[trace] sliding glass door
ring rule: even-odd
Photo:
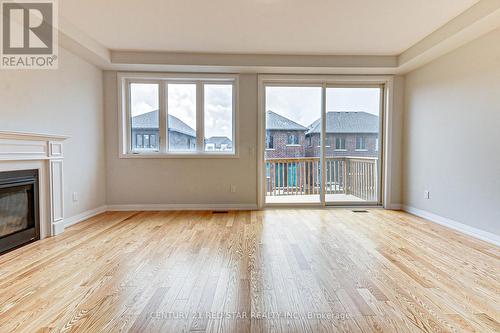
[[[320,142],[319,135],[312,138],[308,136],[309,129],[321,123],[322,97],[322,86],[308,85],[299,85],[277,86],[265,86],[265,147],[264,151],[265,171],[265,203],[270,204],[317,204],[321,203]]]
[[[280,84],[276,83],[264,85],[265,131],[264,164],[264,181],[265,203],[270,205],[281,204],[354,205],[371,205],[381,203],[381,150],[384,85],[366,85],[330,84],[326,81],[313,84],[295,83]]]
[[[325,167],[325,204],[371,204],[380,202],[380,161],[381,151],[380,147],[381,109],[381,105],[383,90],[382,86],[351,87],[345,86],[327,86],[326,91],[326,122],[325,131],[326,141],[324,153]]]

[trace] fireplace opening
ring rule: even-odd
[[[38,174],[38,170],[21,170],[15,171],[0,172],[0,254],[11,250],[33,241],[40,239],[39,214],[39,205],[38,201],[39,197]]]

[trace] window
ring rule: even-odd
[[[345,138],[340,137],[336,137],[335,140],[335,150],[346,150],[346,142]]]
[[[131,130],[130,134],[132,138],[131,149],[133,152],[148,151],[157,151],[158,147],[154,145],[150,145],[150,138],[148,133],[154,133],[158,135],[160,130],[159,123],[159,84],[153,83],[130,83],[130,100]]]
[[[237,76],[233,75],[206,75],[202,74],[195,76],[187,74],[172,75],[168,74],[129,74],[123,73],[118,75],[123,88],[119,89],[122,105],[122,113],[120,133],[121,157],[147,155],[148,157],[164,155],[172,155],[177,157],[189,155],[218,154],[236,156],[235,133],[236,103],[235,103]]]
[[[167,109],[168,117],[167,121],[168,127],[168,150],[171,152],[183,152],[196,151],[196,84],[185,84],[169,83],[167,86]]]
[[[232,143],[233,139],[233,84],[204,84],[204,124],[205,140],[211,141],[222,142],[222,141]],[[222,144],[214,144],[213,147],[207,143],[205,146],[205,151],[211,151],[215,150],[220,151],[232,151],[232,145],[226,144],[225,149],[222,149]]]
[[[135,137],[135,141],[132,145],[137,149],[144,149],[157,150],[159,146],[158,143],[157,139],[157,135],[153,134],[136,134]]]
[[[331,136],[327,135],[326,140],[326,145],[327,147],[331,147],[331,138],[332,140]]]
[[[135,146],[138,148],[143,148],[143,135],[141,134],[137,134],[136,137],[136,141]]]
[[[365,137],[359,136],[357,136],[356,139],[356,150],[367,150],[366,147],[366,141]]]
[[[378,151],[379,149],[379,140],[380,139],[376,138],[375,146],[375,150]]]
[[[266,133],[266,148],[269,149],[274,149],[274,136],[269,134],[270,133]]]
[[[298,145],[299,143],[299,139],[298,135],[294,134],[288,134],[287,144],[290,145]]]
[[[308,136],[307,139],[307,144],[310,148],[312,144],[311,137],[312,136]]]

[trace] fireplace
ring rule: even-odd
[[[8,251],[30,242],[40,239],[39,212],[39,193],[38,170],[21,170],[17,171],[12,171],[0,172],[0,253]]]

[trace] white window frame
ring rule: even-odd
[[[270,151],[275,150],[274,146],[274,135],[269,134],[269,136],[267,136],[267,132],[265,135],[266,135],[265,140],[265,150],[269,150]],[[269,143],[271,142],[273,143],[272,146],[273,146],[272,148],[268,146],[268,143]],[[268,141],[268,137],[271,139]]]
[[[205,151],[210,151],[208,152],[216,151],[215,143],[207,143],[205,147]]]
[[[331,136],[328,135],[328,132],[325,136],[325,148],[331,148]]]
[[[334,150],[337,151],[347,151],[346,140],[346,138],[344,137],[335,137],[334,135]],[[343,142],[344,144],[343,143],[344,148],[337,148],[337,140],[341,141],[339,142],[341,143]],[[342,147],[342,144],[341,145],[340,143],[340,147]]]
[[[329,75],[259,74],[258,79],[258,132],[258,152],[257,157],[258,175],[257,179],[258,195],[257,200],[259,208],[270,206],[287,206],[291,204],[270,204],[265,202],[265,180],[262,176],[265,169],[264,147],[265,139],[265,110],[265,88],[272,85],[283,86],[318,86],[323,88],[322,117],[326,119],[326,88],[337,85],[341,87],[349,86],[358,87],[371,87],[375,85],[382,87],[381,92],[380,105],[381,109],[379,138],[381,138],[381,146],[378,153],[380,166],[380,182],[379,201],[375,206],[380,205],[385,208],[390,208],[392,203],[392,145],[392,125],[394,102],[394,77],[390,75]],[[301,206],[327,206],[324,197],[324,191],[320,191],[320,203],[293,204],[294,207]],[[344,203],[339,206],[356,206],[356,202]],[[326,133],[326,125],[324,121],[321,126]],[[325,174],[321,172],[322,183],[324,183]],[[370,204],[361,203],[362,207]],[[322,149],[323,156],[326,149]],[[323,157],[322,166],[325,163]],[[324,143],[324,138],[320,139]]]
[[[117,74],[119,128],[119,158],[239,158],[239,145],[238,86],[239,76],[232,74],[196,74],[174,73],[142,73],[122,72]],[[196,101],[196,130],[197,138],[196,151],[174,152],[168,152],[168,114],[167,87],[168,83],[193,83],[197,84]],[[159,83],[159,114],[160,120],[159,151],[132,151],[131,138],[130,83]],[[233,147],[232,151],[205,151],[204,142],[204,134],[205,130],[204,123],[205,113],[204,102],[204,84],[225,84],[232,85],[232,133]]]
[[[300,146],[300,138],[298,134],[291,133],[287,133],[287,142],[286,146]],[[292,135],[294,139],[296,138],[297,139],[297,143],[289,143],[289,140]],[[294,141],[296,141],[295,140],[291,140]]]
[[[362,135],[358,135],[356,136],[355,151],[368,151],[367,146],[366,137]],[[363,146],[366,148],[358,148],[358,139],[361,139],[361,146]]]

